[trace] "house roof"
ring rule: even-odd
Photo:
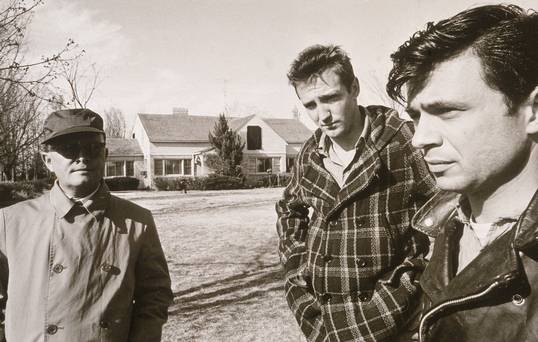
[[[218,118],[217,116],[176,115],[170,114],[138,114],[141,122],[151,142],[208,142],[208,136]],[[291,119],[263,119],[272,129],[288,143],[302,143],[308,139],[312,133],[302,123],[297,120]],[[229,125],[231,129],[238,130],[250,121],[254,115],[243,117],[229,117]]]
[[[295,119],[274,119],[264,118],[263,120],[284,140],[288,143],[304,143],[313,133],[303,124],[299,121]]]
[[[136,139],[114,138],[106,138],[106,144],[109,152],[109,156],[113,157],[116,156],[143,156],[142,151]]]
[[[217,117],[211,116],[198,116],[184,115],[162,114],[138,114],[141,122],[151,142],[207,142],[209,132],[213,127]]]

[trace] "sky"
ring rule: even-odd
[[[384,88],[391,66],[390,55],[417,30],[423,29],[428,21],[437,21],[474,6],[495,3],[499,1],[430,0],[182,0],[47,0],[35,10],[27,35],[28,55],[37,57],[60,50],[71,37],[85,52],[80,61],[80,69],[92,75],[90,65],[94,64],[98,73],[98,85],[87,107],[101,113],[113,107],[120,109],[131,124],[137,113],[167,114],[172,112],[173,107],[186,107],[191,115],[217,115],[225,110],[235,116],[257,114],[267,117],[291,118],[294,107],[298,109],[306,124],[311,126],[286,77],[290,64],[300,51],[309,45],[330,43],[340,45],[350,56],[361,86],[360,103],[366,105],[387,102]],[[525,8],[538,7],[535,0],[515,0],[511,2]]]

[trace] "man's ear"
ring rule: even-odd
[[[49,152],[40,152],[41,158],[45,165],[49,171],[54,172],[52,165],[51,159],[48,153]]]
[[[351,88],[351,93],[353,97],[358,97],[358,96],[360,92],[360,85],[358,80],[357,77],[355,77],[352,83]]]
[[[533,135],[538,133],[538,85],[531,93],[527,101],[528,108],[527,111],[527,126],[526,131],[528,135]]]

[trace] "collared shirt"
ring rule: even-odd
[[[456,219],[463,223],[463,228],[461,237],[459,241],[459,248],[457,273],[461,272],[468,264],[478,256],[483,249],[512,228],[517,220],[517,217],[498,218],[495,222],[489,223],[476,223],[471,213],[468,202],[462,200],[457,207],[457,214]]]
[[[353,160],[358,157],[357,163],[361,163],[365,162],[361,158],[361,150],[364,149],[365,140],[369,132],[369,120],[368,115],[364,112],[363,107],[359,107],[361,115],[363,116],[363,128],[360,136],[355,145],[355,148],[349,151],[345,151],[337,146],[324,132],[319,140],[318,151],[323,159],[323,164],[333,177],[340,187],[342,187],[350,172]]]
[[[72,197],[71,198],[72,201],[75,202],[79,201],[79,202],[83,204],[85,203],[96,194],[100,187],[100,184],[95,190],[88,195],[82,198]],[[63,189],[59,188],[63,191]],[[64,193],[65,195],[65,192]]]
[[[111,195],[104,181],[97,192],[86,201],[84,208],[76,204],[55,184],[51,191],[38,198],[22,202],[0,210],[0,268],[4,267],[10,271],[0,272],[1,287],[7,290],[7,302],[0,303],[5,309],[5,333],[8,341],[39,341],[55,339],[59,341],[101,341],[114,342],[137,341],[159,341],[163,324],[167,317],[167,308],[172,300],[168,270],[151,213],[147,210],[127,201]]]

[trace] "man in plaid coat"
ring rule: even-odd
[[[362,107],[357,104],[359,84],[346,53],[337,46],[315,45],[304,50],[292,64],[288,77],[302,103],[319,128],[303,146],[296,160],[291,180],[276,208],[278,215],[279,253],[286,272],[286,299],[308,341],[387,341],[404,340],[418,303],[418,278],[424,266],[423,256],[428,252],[428,239],[410,228],[410,222],[415,211],[437,190],[420,154],[411,146],[412,124],[400,119],[395,111],[381,106]]]

